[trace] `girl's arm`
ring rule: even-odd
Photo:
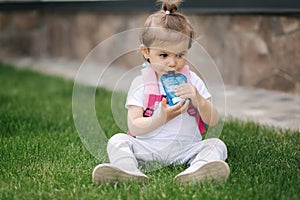
[[[175,94],[180,97],[183,98],[187,98],[191,99],[192,103],[198,110],[203,121],[210,126],[214,126],[218,124],[219,120],[219,114],[215,107],[213,105],[210,100],[203,98],[199,93],[196,87],[191,84],[181,84],[177,89]]]
[[[182,101],[176,105],[174,106],[170,106],[170,107],[166,105],[166,99],[163,99],[161,103],[161,108],[160,113],[154,115],[150,117],[143,117],[143,108],[136,106],[132,106],[132,105],[128,107],[128,127],[131,134],[135,136],[140,136],[148,133],[155,130],[180,114],[187,111],[188,107],[188,102],[184,103],[184,101]]]
[[[203,121],[210,126],[215,126],[218,124],[219,120],[220,119],[219,114],[217,110],[214,106],[209,99],[205,99],[200,95],[198,91],[197,92],[196,94],[197,98],[197,108]]]

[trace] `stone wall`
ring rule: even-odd
[[[199,31],[205,33],[202,43],[220,67],[225,83],[236,85],[241,85],[258,87],[278,90],[300,94],[300,17],[270,16],[236,16],[193,16],[194,21],[198,21],[201,28]]]
[[[188,15],[197,33],[197,40],[206,49],[218,66],[226,84],[258,87],[300,94],[300,18],[296,16],[245,15],[194,15]],[[148,13],[112,13],[82,12],[67,12],[63,13],[53,12],[25,11],[27,12],[0,12],[0,59],[4,60],[13,57],[55,58],[60,57],[77,60],[83,60],[94,47],[107,38],[117,33],[135,28],[139,28],[143,25]],[[128,67],[141,63],[142,59],[134,53],[136,59],[132,60],[132,55],[123,58],[122,62],[117,62]],[[107,52],[113,51],[116,46],[110,46]]]

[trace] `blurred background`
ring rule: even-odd
[[[225,84],[229,85],[246,86],[281,91],[294,94],[300,94],[300,1],[294,0],[225,0],[185,0],[180,10],[188,16],[196,31],[196,39],[207,51],[219,68]],[[5,62],[13,62],[24,59],[34,61],[62,59],[79,63],[102,41],[120,32],[136,28],[141,28],[149,14],[159,9],[154,0],[140,0],[124,1],[120,0],[90,1],[30,1],[22,0],[16,1],[0,0],[0,61]],[[114,65],[124,68],[131,68],[140,64],[144,61],[137,51],[133,51],[115,60]],[[107,55],[120,45],[125,45],[131,43],[133,38],[129,38],[116,45],[107,47]]]

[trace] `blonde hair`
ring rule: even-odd
[[[175,32],[180,33],[184,35],[184,37],[189,38],[188,48],[191,48],[192,42],[194,35],[194,31],[192,26],[186,16],[178,12],[177,13],[178,8],[182,1],[180,0],[162,0],[158,2],[162,3],[160,10],[150,15],[146,20],[144,27],[140,36],[140,40],[146,47],[150,47],[152,43],[156,41],[171,40],[171,37],[159,37],[161,36],[158,32],[158,28],[166,30],[168,32]],[[178,37],[174,39],[179,39]]]

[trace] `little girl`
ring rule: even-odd
[[[129,134],[119,133],[110,138],[108,143],[107,150],[110,162],[96,166],[93,172],[93,180],[99,184],[110,182],[134,180],[142,182],[149,178],[139,170],[139,162],[158,162],[162,165],[177,164],[188,164],[188,168],[176,176],[175,180],[182,183],[195,182],[200,182],[204,180],[210,180],[223,181],[228,178],[230,171],[229,167],[225,161],[227,157],[227,150],[226,146],[220,139],[214,138],[202,140],[202,139],[195,116],[190,116],[187,111],[191,104],[199,114],[204,122],[210,126],[215,126],[219,120],[219,116],[217,111],[210,100],[211,96],[202,80],[193,71],[188,71],[189,79],[188,83],[181,84],[175,89],[175,94],[182,99],[179,103],[171,106],[167,104],[166,98],[162,98],[161,102],[156,105],[150,116],[145,114],[145,101],[147,101],[145,94],[145,82],[142,76],[137,77],[132,83],[127,97],[126,106],[128,110],[128,122]],[[192,44],[194,34],[192,26],[185,16],[176,11],[181,1],[173,1],[163,0],[161,10],[149,16],[146,21],[140,38],[141,42],[140,48],[141,52],[148,64],[147,68],[153,71],[160,94],[166,94],[159,78],[170,71],[179,73],[186,69],[186,55]]]

